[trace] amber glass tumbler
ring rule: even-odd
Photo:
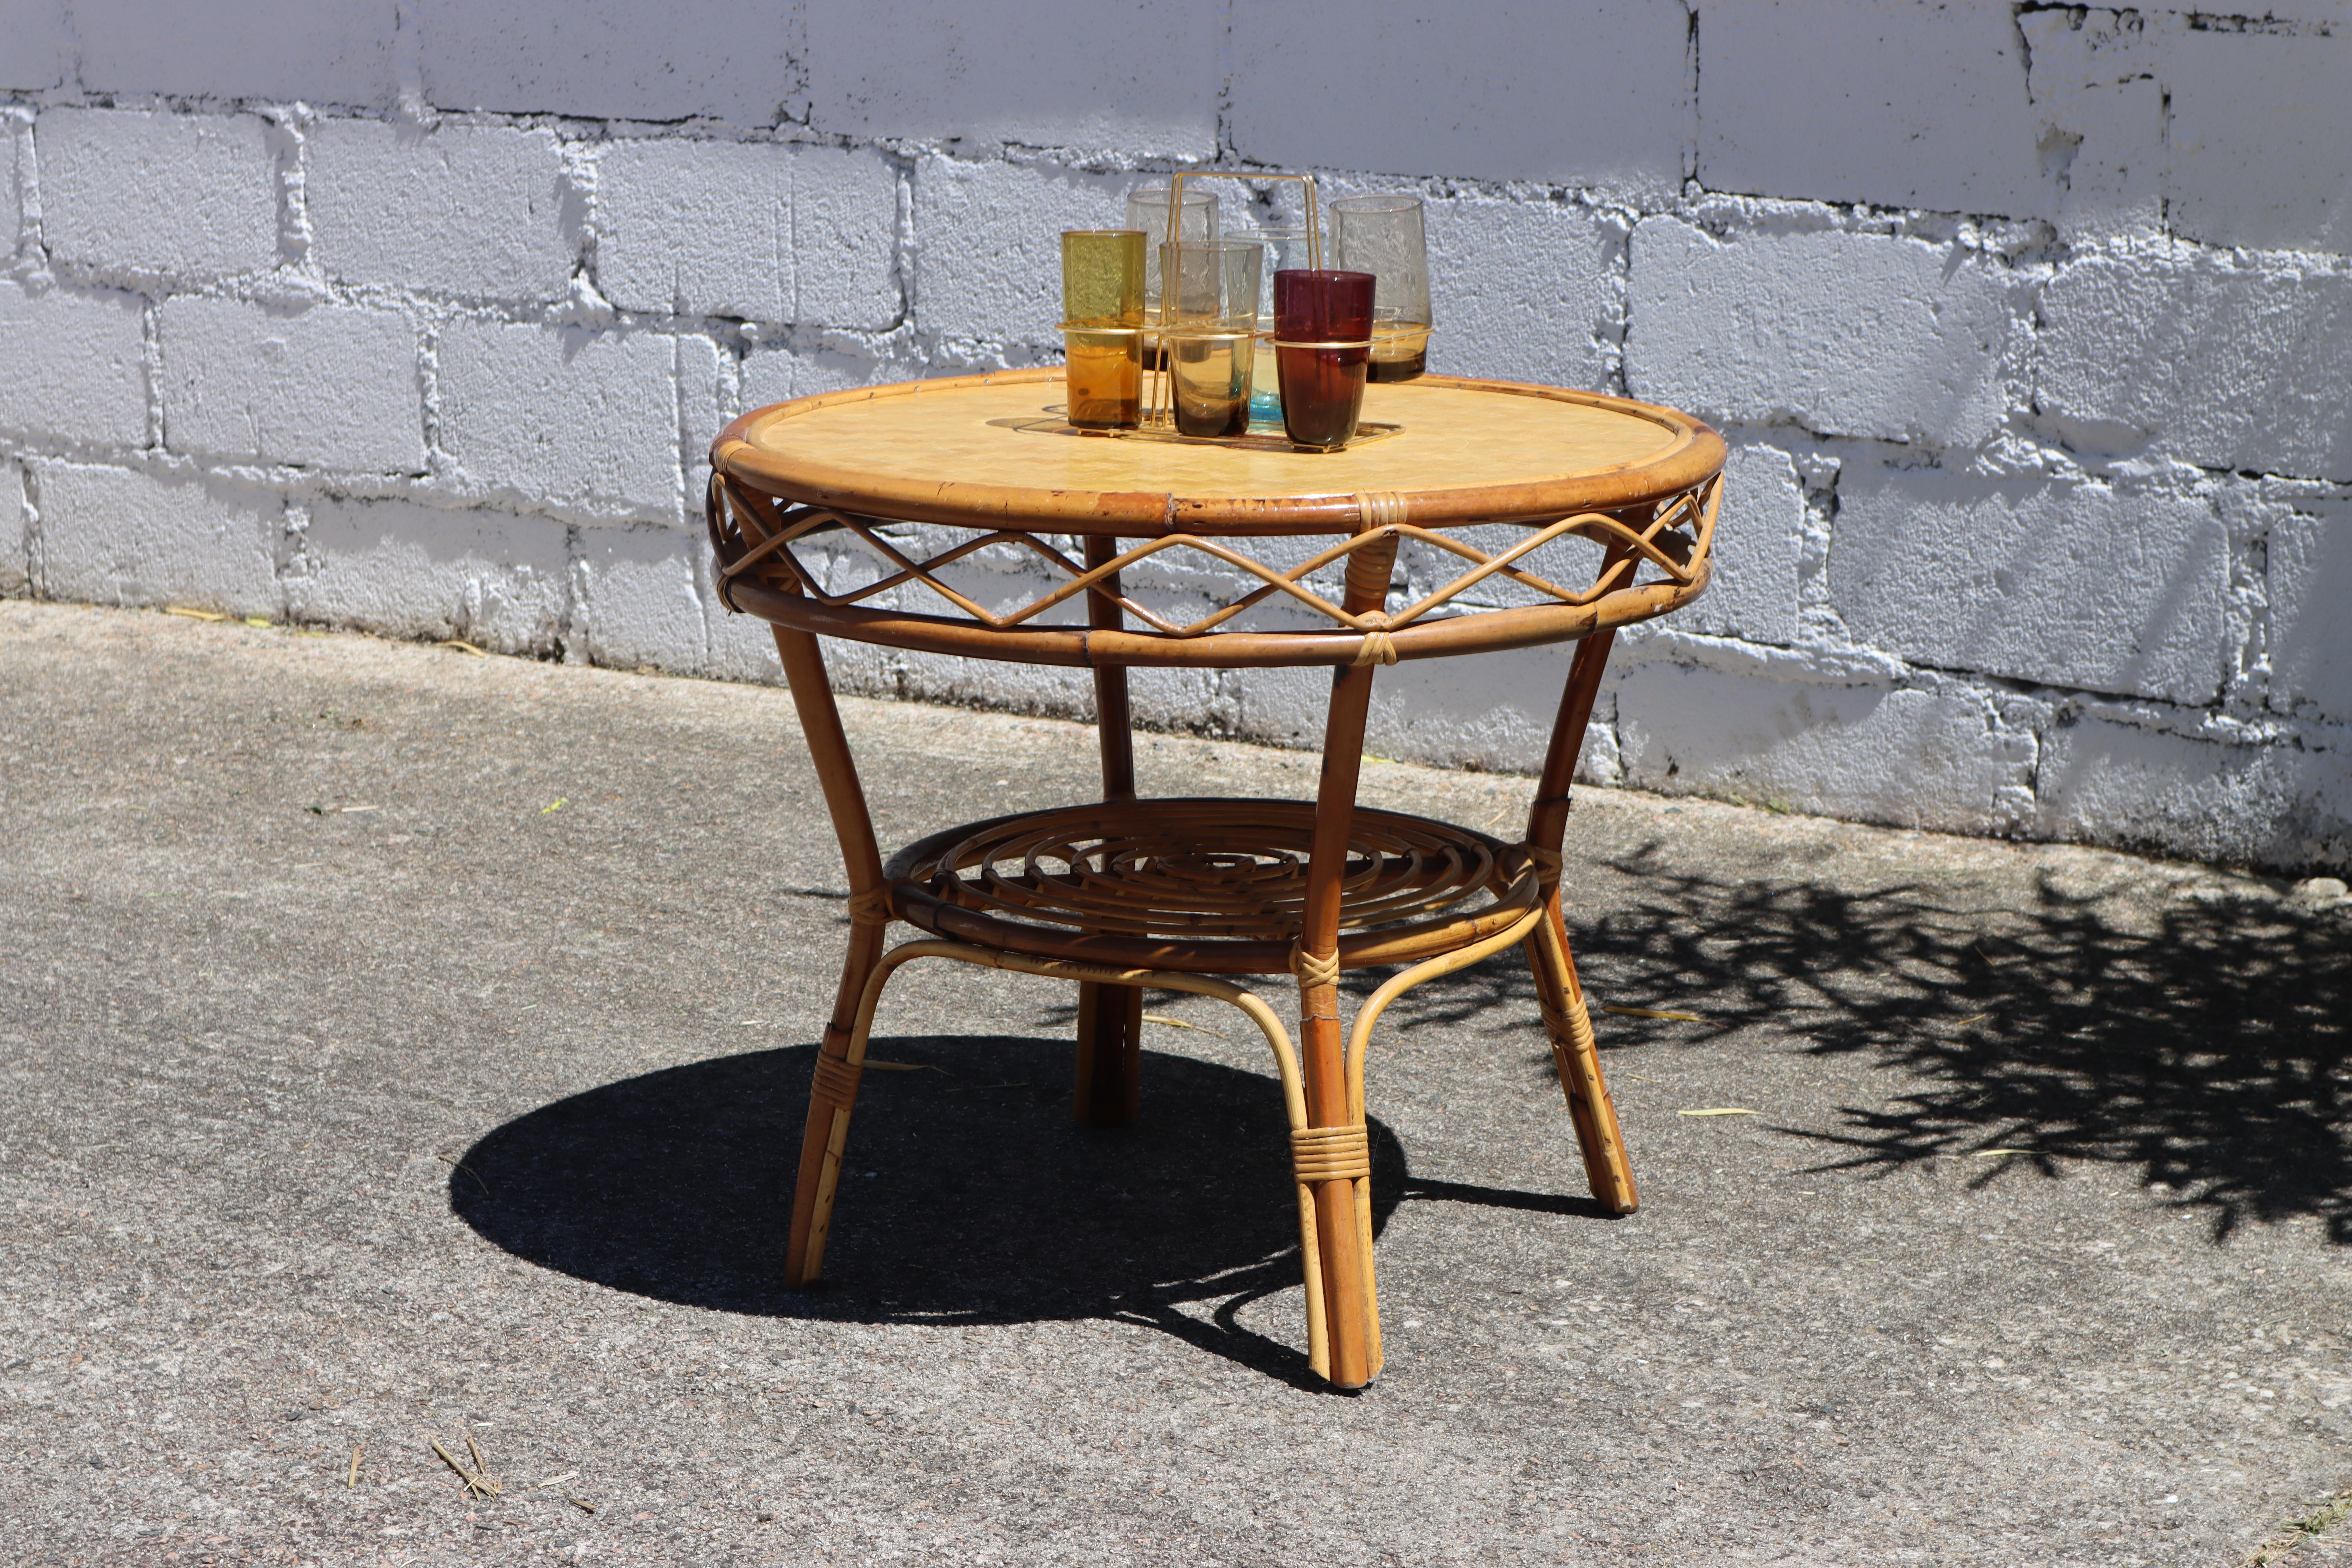
[[[1300,269],[1276,271],[1273,276],[1278,374],[1286,432],[1294,445],[1328,451],[1342,447],[1355,434],[1367,377],[1375,288],[1372,273]]]
[[[1140,230],[1065,231],[1062,237],[1066,355],[1069,423],[1090,427],[1135,426],[1140,419],[1146,235]]]

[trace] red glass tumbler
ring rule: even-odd
[[[1273,274],[1277,369],[1286,435],[1295,445],[1326,450],[1341,448],[1355,434],[1367,377],[1375,284],[1373,273],[1332,270],[1285,269]]]

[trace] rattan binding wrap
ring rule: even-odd
[[[1331,986],[1337,984],[1342,971],[1337,954],[1316,955],[1307,952],[1300,946],[1294,944],[1290,958],[1290,966],[1302,987]]]
[[[861,1066],[820,1052],[814,1071],[814,1091],[817,1097],[842,1108],[855,1105],[862,1071]]]
[[[1370,1178],[1370,1167],[1368,1131],[1363,1124],[1344,1126],[1295,1129],[1291,1134],[1293,1163],[1297,1181],[1304,1184],[1336,1180],[1356,1181]]]

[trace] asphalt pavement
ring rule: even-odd
[[[1591,1204],[1524,971],[1501,959],[1417,993],[1391,1013],[1370,1066],[1386,1373],[1365,1393],[1332,1394],[1307,1375],[1279,1100],[1255,1032],[1207,998],[1152,996],[1139,1122],[1090,1130],[1068,1114],[1072,987],[1018,974],[915,964],[887,997],[859,1108],[823,1289],[787,1292],[773,1272],[814,1045],[846,931],[842,875],[785,692],[136,611],[0,602],[0,1563],[28,1563],[1790,1564],[2238,1564],[2269,1541],[2294,1565],[2340,1560],[2342,1530],[2290,1539],[2352,1481],[2346,1247],[2352,1232],[2352,910],[2271,879],[2073,847],[1977,842],[1597,789],[1580,795],[1568,844],[1573,934],[1596,1005],[1596,1023],[1644,1204],[1617,1219]],[[1093,734],[1082,725],[904,704],[844,703],[884,840],[1092,792]],[[1139,744],[1147,794],[1308,794],[1316,758],[1181,735]],[[1370,763],[1362,799],[1509,833],[1528,780]]]

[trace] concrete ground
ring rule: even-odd
[[[845,933],[840,871],[782,691],[540,664],[342,637],[12,601],[0,606],[0,1552],[5,1563],[485,1563],[2233,1564],[2352,1481],[2345,1244],[2352,1239],[2352,920],[2265,880],[2073,848],[1977,843],[1601,790],[1581,795],[1570,838],[1574,924],[1596,1002],[1702,1016],[1597,1020],[1645,1205],[1620,1220],[1590,1205],[1523,973],[1501,961],[1415,994],[1385,1030],[1371,1065],[1388,1372],[1361,1395],[1321,1392],[1307,1378],[1280,1118],[1267,1062],[1239,1019],[1202,998],[1155,997],[1141,1122],[1101,1132],[1068,1118],[1069,988],[1024,976],[916,965],[887,999],[866,1084],[824,1289],[790,1294],[771,1275],[815,1037]],[[1090,791],[1092,732],[1068,724],[856,701],[845,705],[884,838]],[[1147,792],[1304,793],[1314,759],[1184,737],[1142,744]],[[1507,831],[1528,782],[1373,764],[1364,799]],[[470,1498],[430,1443],[470,1463],[470,1438],[505,1489]],[[2281,1561],[2336,1561],[2331,1531]]]

